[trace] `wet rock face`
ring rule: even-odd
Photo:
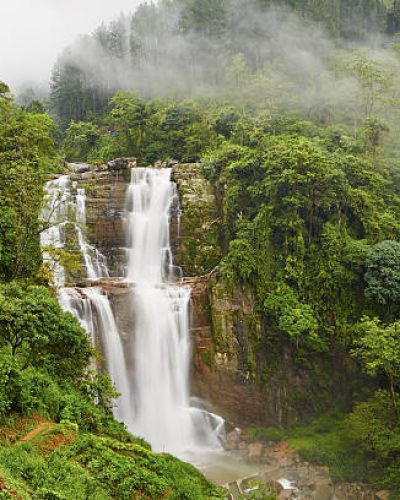
[[[125,170],[128,170],[135,167],[136,165],[136,159],[134,158],[119,158],[111,161],[107,163],[107,166],[109,170],[113,172]]]
[[[260,317],[256,312],[254,298],[250,290],[230,289],[215,273],[212,277],[192,278],[185,280],[192,288],[192,330],[194,358],[193,367],[193,388],[195,395],[202,398],[211,404],[213,410],[237,425],[285,425],[300,420],[301,414],[295,403],[294,393],[304,390],[305,379],[290,371],[290,359],[281,361],[281,368],[271,377],[261,383],[265,360],[262,351],[262,333],[264,326]]]
[[[78,188],[84,188],[86,196],[86,220],[88,241],[93,245],[106,257],[111,276],[123,276],[126,263],[126,239],[124,223],[125,192],[130,179],[129,169],[136,164],[133,159],[117,159],[112,167],[105,165],[95,166],[84,164],[67,164],[72,182],[76,182]]]

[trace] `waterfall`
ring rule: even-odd
[[[131,172],[131,180],[126,197],[128,261],[125,279],[132,284],[130,304],[134,311],[135,320],[130,333],[121,335],[109,299],[98,285],[81,288],[65,287],[69,275],[49,248],[64,249],[66,245],[66,227],[72,226],[76,236],[76,244],[82,256],[82,272],[92,281],[109,276],[105,257],[87,241],[86,226],[86,193],[66,176],[50,181],[45,188],[47,204],[43,211],[43,219],[49,225],[42,235],[44,258],[51,266],[53,273],[53,283],[57,287],[59,300],[64,310],[74,314],[88,333],[94,344],[101,347],[105,360],[105,366],[120,396],[116,401],[114,415],[119,421],[124,422],[131,432],[148,440],[155,451],[167,451],[184,458],[194,450],[220,450],[224,426],[223,418],[206,411],[197,401],[195,405],[190,397],[190,370],[191,360],[190,315],[191,289],[178,283],[183,272],[173,264],[169,230],[171,208],[178,200],[176,186],[170,179],[171,169],[135,168]]]
[[[76,183],[71,183],[69,176],[65,175],[46,183],[45,191],[46,204],[42,213],[42,221],[46,224],[46,228],[41,234],[41,245],[44,250],[44,261],[51,265],[54,286],[60,289],[65,286],[66,278],[65,270],[56,257],[52,254],[51,250],[61,250],[65,248],[65,226],[73,226],[77,237],[77,241],[86,271],[86,277],[93,280],[109,276],[105,257],[93,246],[88,243],[86,236],[86,195],[84,189],[76,189]],[[72,191],[76,191],[75,196]]]
[[[91,306],[95,312],[97,323],[97,335],[99,335],[104,345],[105,358],[108,373],[113,381],[117,390],[121,395],[116,401],[114,412],[116,419],[130,426],[132,404],[131,403],[129,377],[125,361],[123,345],[118,330],[110,303],[107,297],[103,295],[100,289],[96,287],[82,289],[83,294],[89,299]]]
[[[98,250],[87,242],[86,237],[86,194],[84,189],[79,189],[78,187],[76,198],[76,221],[77,223],[76,228],[80,250],[84,260],[88,278],[94,280],[103,277],[108,277],[109,275],[105,258]]]
[[[174,284],[175,269],[172,263],[169,233],[169,220],[171,205],[177,198],[176,185],[170,181],[171,169],[133,168],[131,174],[131,181],[127,195],[129,256],[127,270],[127,279],[135,282],[133,304],[136,320],[134,335],[134,392],[135,410],[133,415],[132,432],[147,439],[156,451],[167,451],[180,455],[196,447],[217,448],[221,446],[218,440],[222,419],[190,404],[189,382],[190,378],[191,348],[189,324],[190,288]]]
[[[94,324],[92,308],[89,300],[84,300],[84,298],[75,288],[61,288],[58,293],[58,299],[60,304],[64,311],[71,312],[79,321],[81,325],[89,335],[94,345],[96,342],[96,334]]]
[[[62,176],[57,179],[48,182],[45,187],[45,198],[46,203],[42,213],[42,220],[45,225],[45,229],[41,234],[41,245],[44,251],[44,261],[51,265],[53,284],[59,288],[65,286],[65,271],[62,265],[51,254],[51,249],[58,250],[62,249],[64,246],[62,235],[62,230],[63,226],[67,220],[68,210],[71,200],[71,196],[69,188],[69,176]]]

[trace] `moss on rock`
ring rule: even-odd
[[[172,178],[177,183],[180,199],[181,214],[177,248],[176,263],[183,267],[185,275],[189,276],[204,275],[218,265],[221,258],[221,251],[219,245],[219,235],[220,221],[217,215],[216,202],[211,185],[205,178],[202,171],[201,164],[178,164],[174,166]]]

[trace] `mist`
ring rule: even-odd
[[[234,96],[243,103],[263,100],[272,113],[274,106],[294,110],[300,107],[307,110],[309,118],[324,119],[323,114],[349,109],[358,98],[359,84],[350,74],[339,74],[334,67],[335,56],[343,42],[329,35],[323,24],[306,20],[290,10],[282,8],[261,8],[258,3],[239,0],[227,0],[223,5],[225,10],[202,20],[198,27],[185,9],[190,2],[183,3],[179,1],[141,5],[133,15],[120,15],[110,25],[103,24],[90,36],[82,36],[66,48],[60,56],[54,72],[55,87],[65,85],[65,78],[71,80],[72,69],[77,72],[75,77],[82,90],[90,89],[109,98],[118,89],[134,91],[145,97],[174,97],[183,98],[219,96]],[[383,55],[379,52],[384,44],[383,35],[366,30],[367,23],[362,20],[360,30],[362,40],[346,42],[347,46],[364,50],[393,67],[399,64],[387,52]]]
[[[120,12],[129,12],[134,10],[140,2],[139,0],[115,0],[111,1],[101,0],[14,0],[2,2],[0,18],[0,79],[8,83],[14,91],[29,85],[47,91],[51,70],[59,53],[80,34],[89,33],[103,21],[107,22],[118,16]]]

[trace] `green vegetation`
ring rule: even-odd
[[[90,36],[85,37],[64,51],[53,71],[51,103],[63,128],[67,127],[70,121],[88,121],[104,112],[110,99],[119,88],[134,89],[144,95],[158,98],[167,95],[185,97],[207,93],[222,94],[222,98],[241,89],[247,90],[245,99],[254,101],[259,97],[268,107],[269,112],[274,112],[275,104],[286,90],[289,95],[288,106],[296,98],[292,83],[293,73],[297,72],[303,76],[297,81],[299,97],[312,102],[313,107],[317,101],[330,100],[333,88],[330,84],[319,93],[317,89],[325,87],[324,52],[330,44],[324,35],[328,35],[341,42],[360,44],[376,34],[395,34],[400,28],[399,1],[373,0],[363,1],[345,0],[205,0],[163,0],[156,3],[143,3],[133,15],[121,16],[107,26],[103,24]],[[250,82],[248,77],[251,72],[257,72],[257,78]],[[304,94],[306,81],[312,84]]]
[[[199,162],[209,187],[182,193],[182,205],[192,219],[184,239],[184,267],[192,274],[208,274],[218,266],[216,299],[246,292],[255,305],[242,329],[252,345],[244,350],[239,368],[247,380],[263,386],[282,359],[307,372],[308,379],[315,385],[336,369],[351,387],[347,399],[336,393],[324,411],[340,410],[293,429],[253,430],[254,439],[290,439],[306,459],[329,465],[335,481],[361,480],[400,496],[400,323],[400,171],[399,120],[400,48],[394,37],[382,46],[366,44],[370,32],[393,35],[400,29],[399,2],[361,1],[173,0],[142,5],[135,14],[102,27],[65,51],[53,72],[50,105],[62,135],[39,101],[21,108],[15,105],[6,84],[0,83],[0,421],[9,430],[17,417],[48,419],[49,428],[23,444],[6,438],[0,448],[0,496],[15,491],[23,498],[134,498],[217,498],[222,495],[191,467],[167,456],[154,455],[145,443],[130,436],[112,417],[112,401],[116,395],[109,378],[87,370],[89,358],[94,354],[84,331],[70,314],[63,313],[48,286],[40,250],[40,216],[44,182],[62,157],[69,161],[106,162],[118,156],[136,157],[140,166],[159,161]],[[236,345],[224,332],[214,331],[215,350],[231,355]],[[196,211],[184,206],[185,195],[197,197],[205,193]],[[216,196],[217,214],[212,214],[206,196]],[[237,310],[228,321],[240,323],[242,317]],[[213,352],[203,355],[212,369]]]
[[[289,355],[292,364],[305,371],[315,383],[321,379],[321,369],[330,369],[334,360],[339,359],[343,377],[351,384],[350,396],[335,395],[328,410],[337,406],[350,414],[326,436],[313,438],[302,445],[303,453],[331,466],[336,479],[349,480],[353,475],[361,480],[369,480],[377,487],[391,486],[395,492],[400,480],[395,465],[398,459],[398,393],[400,388],[398,324],[399,314],[400,152],[396,138],[398,134],[400,63],[398,46],[394,45],[370,54],[360,49],[332,50],[325,78],[340,90],[332,94],[320,94],[311,102],[305,99],[304,88],[313,86],[310,75],[288,74],[288,67],[270,62],[262,68],[255,68],[246,54],[236,54],[224,69],[226,85],[220,94],[190,100],[170,99],[146,99],[135,93],[118,91],[92,122],[70,122],[62,147],[68,160],[103,162],[115,156],[135,156],[141,164],[172,159],[182,162],[201,161],[204,175],[211,184],[216,197],[218,218],[209,234],[209,246],[216,248],[209,259],[207,245],[203,248],[191,233],[185,240],[185,268],[204,274],[213,269],[218,260],[220,277],[231,291],[249,289],[255,300],[255,312],[260,319],[248,328],[251,345],[246,351],[239,367],[245,375],[260,384],[272,375],[278,359]],[[215,331],[215,348],[232,356],[235,343],[222,332]],[[373,413],[377,440],[372,444],[366,429]],[[192,221],[195,226],[211,227],[210,214],[202,215],[206,220],[197,221],[195,212]],[[211,36],[217,37],[224,23],[213,26]],[[352,456],[345,474],[343,464],[345,455]],[[357,447],[357,453],[348,453],[351,447]],[[196,15],[206,15],[207,11],[196,11]],[[300,89],[300,77],[307,79]],[[300,91],[293,96],[293,86]]]
[[[51,119],[45,114],[30,113],[14,107],[12,98],[2,91],[0,86],[0,233],[0,279],[8,281],[32,276],[38,269],[41,263],[41,256],[39,236],[40,226],[38,215],[42,205],[43,189],[44,180],[51,167],[51,162],[55,155],[54,133],[55,127]]]
[[[125,442],[108,437],[79,432],[73,424],[63,423],[44,427],[38,434],[30,433],[21,441],[0,448],[0,457],[2,465],[1,473],[4,478],[3,489],[16,492],[22,498],[68,499],[73,498],[77,500],[119,498],[124,499],[141,498],[202,499],[221,498],[219,491],[213,486],[192,466],[182,462],[167,454],[158,455],[150,451],[147,446],[133,440]]]
[[[0,428],[3,435],[0,444],[1,476],[2,480],[1,489],[4,498],[11,498],[14,493],[23,498],[81,499],[132,498],[173,498],[196,499],[223,498],[222,492],[208,481],[194,467],[166,454],[159,455],[152,452],[148,444],[131,436],[119,425],[119,434],[111,437],[107,429],[103,429],[102,435],[89,433],[71,422],[65,421],[59,424],[41,423],[36,417],[22,422],[8,420],[7,425]],[[27,433],[26,423],[35,425],[31,431]]]
[[[288,441],[291,447],[298,452],[303,459],[313,463],[329,466],[332,479],[336,482],[363,482],[369,484],[378,489],[387,488],[391,490],[393,498],[397,498],[400,484],[398,475],[399,433],[397,417],[394,412],[389,393],[385,391],[377,391],[375,395],[366,403],[357,404],[353,412],[347,415],[336,412],[329,412],[307,423],[286,429],[268,428],[249,428],[249,439],[256,441]]]

